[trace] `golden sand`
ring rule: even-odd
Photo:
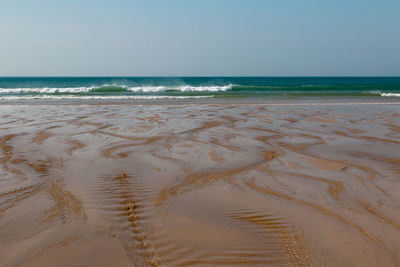
[[[357,104],[339,108],[328,105],[222,105],[148,105],[87,105],[42,105],[0,106],[0,266],[302,266],[398,266],[400,262],[400,110],[399,105]]]

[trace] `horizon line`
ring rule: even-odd
[[[400,78],[400,75],[337,75],[275,75],[277,76],[271,75],[220,75],[222,76],[214,75],[183,75],[179,76],[167,75],[144,75],[140,76],[128,75],[109,75],[111,76],[103,75],[43,75],[21,75],[1,76],[0,74],[0,78]]]

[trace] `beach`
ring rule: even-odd
[[[380,102],[328,102],[321,103],[298,101],[258,102],[178,103],[165,102],[152,104],[119,103],[114,104],[26,103],[0,105],[0,266],[177,266],[199,265],[208,266],[398,266],[400,259],[400,105],[397,101]]]
[[[245,1],[241,0],[199,1],[166,0],[128,1],[24,1],[6,0],[1,2],[0,23],[0,267],[177,267],[181,266],[278,267],[400,267],[400,1]]]

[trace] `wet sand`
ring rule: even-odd
[[[215,266],[399,266],[400,257],[400,104],[299,105],[268,104],[246,105],[123,105],[0,105],[0,266],[185,266],[192,265]]]

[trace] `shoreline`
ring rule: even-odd
[[[305,106],[309,105],[316,106],[327,106],[350,105],[399,105],[400,101],[396,98],[379,98],[371,99],[370,97],[366,98],[355,98],[353,97],[345,101],[341,98],[318,98],[289,99],[281,98],[259,99],[251,98],[229,99],[216,98],[198,99],[172,99],[150,100],[144,100],[130,101],[106,99],[102,100],[87,100],[83,99],[65,100],[22,100],[4,101],[0,102],[0,106],[8,106],[18,105],[16,106],[33,105],[35,106],[40,105],[69,105],[73,106],[78,105],[118,105],[149,106],[153,105],[168,106],[203,106],[207,105],[212,106],[234,105],[241,106],[253,106],[257,105],[262,106]]]

